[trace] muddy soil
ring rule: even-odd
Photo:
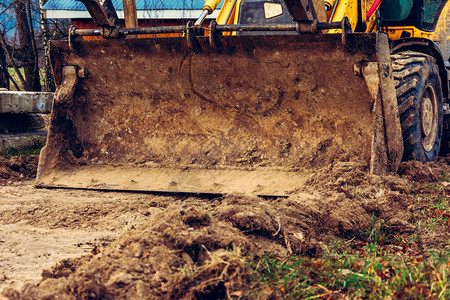
[[[148,299],[169,299],[186,298],[213,299],[226,298],[246,285],[249,273],[243,256],[271,253],[281,256],[300,253],[318,257],[327,248],[322,241],[330,235],[352,238],[359,237],[371,224],[374,217],[389,223],[398,233],[415,232],[411,186],[445,180],[450,171],[449,158],[442,158],[437,162],[424,165],[415,162],[401,163],[400,173],[382,177],[368,175],[362,164],[341,162],[322,169],[308,179],[305,187],[286,198],[272,199],[233,194],[214,198],[184,196],[35,189],[31,181],[15,182],[0,187],[0,287],[5,298],[13,299],[115,299],[119,298]],[[448,242],[450,235],[446,232],[424,241],[426,247],[439,247]]]
[[[0,185],[9,185],[16,181],[31,180],[35,178],[38,161],[38,156],[20,156],[9,158],[7,158],[0,156]]]

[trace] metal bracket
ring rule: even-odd
[[[318,31],[318,24],[317,20],[313,20],[311,21],[303,21],[295,22],[296,28],[297,33],[301,34],[304,33],[317,33]]]
[[[75,52],[73,45],[73,40],[75,32],[76,28],[77,29],[76,27],[72,25],[72,27],[71,25],[68,31],[68,43],[69,47],[72,52]]]
[[[342,43],[344,46],[348,51],[352,51],[353,47],[353,46],[349,40],[348,38],[348,34],[353,32],[352,31],[351,25],[348,18],[346,17],[344,17],[341,22],[342,39]]]
[[[71,107],[73,104],[73,95],[75,91],[76,86],[79,80],[79,77],[77,73],[78,67],[76,66],[63,66],[61,70],[61,84],[57,88],[54,95],[54,102],[59,105],[63,105],[66,107]]]
[[[284,1],[289,12],[294,22],[295,21],[308,21],[317,20],[317,15],[312,1],[310,0],[286,0]]]
[[[196,26],[193,21],[188,21],[187,25],[186,26],[186,38],[189,49],[195,53],[200,53],[202,50],[199,42],[197,36],[202,35],[204,35],[204,28],[200,26]]]
[[[390,171],[396,172],[403,155],[404,148],[403,144],[402,131],[399,114],[396,92],[395,84],[392,72],[390,49],[388,36],[387,34],[378,32],[376,38],[376,44],[378,63],[378,71],[380,83],[379,85],[383,108],[382,108],[384,120],[386,144],[387,148],[388,166]]]
[[[79,79],[84,79],[88,78],[89,73],[88,69],[84,67],[79,67],[78,65],[77,70],[77,75]]]
[[[216,21],[212,21],[209,26],[210,33],[209,38],[209,42],[211,47],[218,52],[221,52],[222,50],[222,46],[221,42],[218,37],[223,35],[221,31],[217,31],[216,26],[217,25]]]
[[[84,4],[89,13],[96,24],[102,28],[101,33],[102,38],[115,38],[119,37],[119,29],[121,28],[121,24],[111,0],[79,0]]]
[[[108,38],[118,38],[119,36],[119,31],[120,27],[109,27],[105,26],[101,28],[101,35],[102,37],[107,39]]]
[[[68,34],[68,43],[70,51],[71,51],[74,53],[78,52],[77,51],[77,43],[75,43],[84,39],[79,35],[78,34],[79,29],[73,25],[69,27]]]

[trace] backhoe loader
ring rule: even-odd
[[[57,86],[47,142],[40,155],[36,185],[41,187],[153,192],[177,192],[201,194],[245,193],[266,196],[285,196],[298,190],[317,169],[336,163],[361,163],[369,173],[380,175],[396,171],[401,159],[426,162],[437,158],[443,132],[443,118],[449,98],[450,2],[422,0],[325,0],[225,0],[216,20],[204,27],[203,19],[215,10],[220,1],[207,0],[198,19],[179,26],[123,28],[110,0],[82,0],[99,29],[70,29],[68,41],[56,41],[51,44],[50,55]],[[180,37],[156,38],[135,38],[142,34],[180,33]],[[82,40],[87,36],[102,36],[100,40]]]

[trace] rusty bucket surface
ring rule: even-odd
[[[76,42],[71,50],[66,42],[54,42],[51,46],[51,58],[58,88],[55,95],[47,145],[41,152],[37,180],[37,186],[119,190],[205,193],[224,193],[237,192],[264,195],[286,195],[301,187],[313,171],[336,161],[361,160],[369,165],[374,133],[374,100],[363,77],[355,74],[355,67],[368,62],[376,62],[375,35],[350,34],[347,38],[353,46],[350,50],[343,48],[341,35],[228,36],[219,37],[223,49],[219,52],[209,46],[207,38],[198,38],[202,51],[196,54],[189,49],[184,38],[97,40]]]

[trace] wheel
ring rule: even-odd
[[[438,68],[433,57],[421,53],[408,51],[393,55],[392,56],[393,75],[396,82],[396,91],[403,137],[404,149],[403,160],[415,160],[423,162],[431,161],[437,158],[441,142],[443,118],[443,99],[440,76],[439,77]]]

